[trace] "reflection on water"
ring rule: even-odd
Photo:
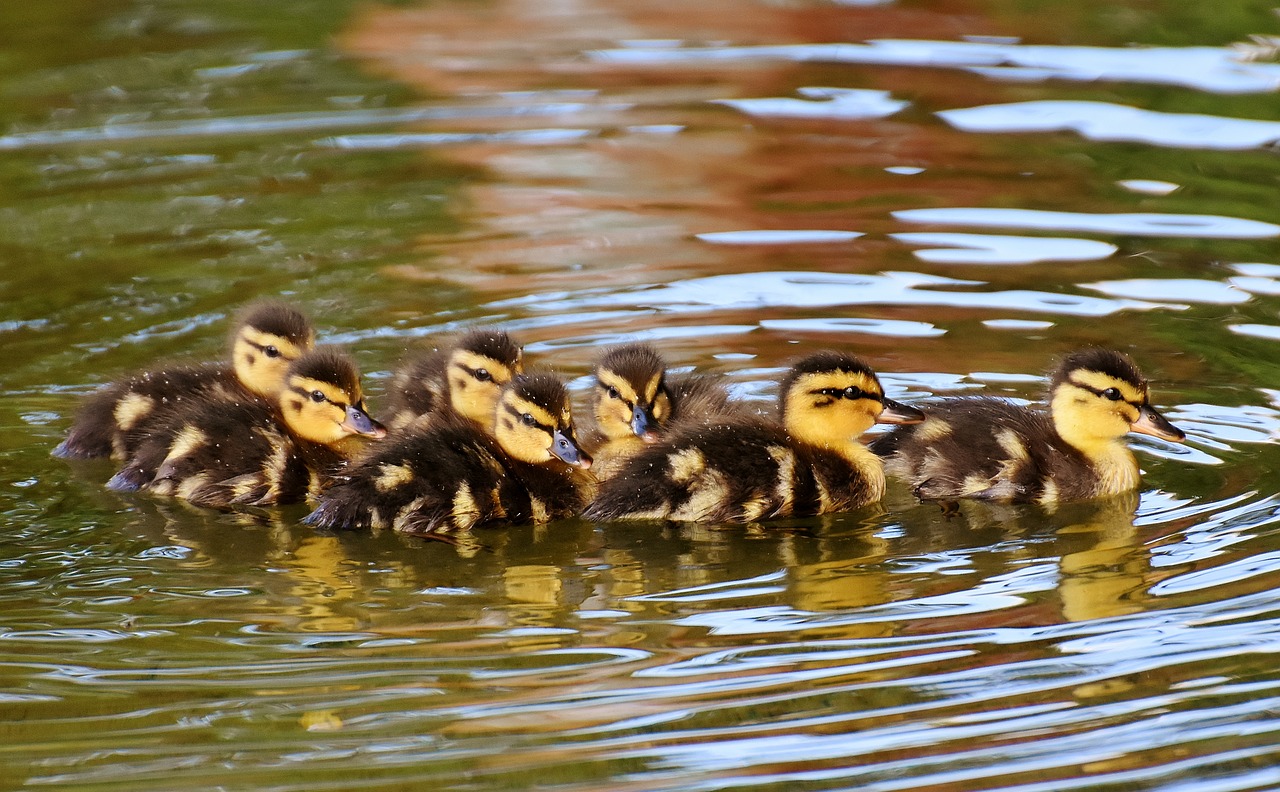
[[[259,5],[181,0],[155,7],[113,2],[0,7],[0,26],[16,33],[0,76],[9,103],[0,112],[0,290],[7,365],[0,375],[0,516],[8,540],[0,554],[0,773],[17,785],[166,790],[190,775],[202,788],[309,789],[584,789],[1257,789],[1277,787],[1280,498],[1276,218],[1267,98],[1280,84],[1265,46],[1225,47],[1271,28],[1271,12],[1242,4],[1080,3],[1061,13],[1056,46],[1044,45],[1042,16],[996,3],[609,3],[451,3]],[[1152,398],[1190,437],[1185,446],[1133,439],[1146,479],[1141,493],[1048,509],[967,504],[948,514],[894,486],[885,503],[849,514],[744,527],[565,523],[479,532],[453,546],[387,534],[319,533],[299,523],[305,508],[229,516],[103,490],[110,464],[65,464],[48,456],[80,394],[124,370],[175,357],[217,358],[228,313],[254,294],[283,294],[313,314],[325,340],[352,346],[376,396],[403,352],[477,323],[499,323],[521,338],[532,360],[565,371],[582,400],[599,346],[640,338],[657,342],[673,367],[725,373],[735,394],[767,410],[788,360],[820,346],[849,348],[874,362],[894,399],[976,392],[1035,402],[1055,357],[1085,343],[1123,347],[1153,376]]]

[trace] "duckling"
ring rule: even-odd
[[[634,343],[607,349],[597,360],[593,369],[596,382],[593,397],[594,429],[589,433],[588,444],[596,461],[592,471],[601,481],[616,473],[627,459],[643,450],[646,444],[656,442],[669,427],[704,421],[739,411],[739,407],[730,401],[728,392],[719,378],[706,375],[687,375],[667,378],[662,356],[648,343]]]
[[[350,470],[348,475],[324,494],[319,506],[303,521],[324,528],[388,528],[417,535],[440,535],[498,523],[541,523],[578,514],[585,502],[584,485],[574,468],[587,469],[592,458],[580,449],[575,439],[568,392],[560,378],[548,373],[518,374],[502,388],[489,431],[458,414],[446,415],[429,425],[416,424],[384,443]]]
[[[1127,432],[1143,433],[1176,443],[1186,436],[1149,405],[1148,383],[1130,357],[1112,350],[1089,348],[1067,355],[1050,378],[1048,414],[990,397],[950,398],[928,405],[929,421],[922,426],[897,429],[877,439],[870,448],[885,459],[888,472],[906,479],[920,498],[945,501],[968,498],[996,501],[1046,503],[1113,495],[1136,488],[1141,478],[1138,463],[1122,439]]]
[[[854,356],[823,350],[796,362],[782,379],[779,392],[780,422],[739,415],[680,430],[628,460],[616,476],[601,483],[599,494],[583,515],[590,519],[655,519],[702,522],[752,522],[776,517],[799,516],[850,510],[880,500],[885,484],[881,462],[857,439],[875,423],[916,423],[925,419],[919,411],[886,398],[873,369]]]
[[[117,491],[141,490],[179,497],[201,507],[222,508],[239,505],[259,506],[292,503],[317,494],[350,452],[346,440],[354,435],[380,439],[387,432],[365,409],[358,371],[348,355],[333,347],[318,347],[295,360],[286,371],[284,388],[273,403],[257,396],[247,399],[213,396],[187,401],[164,415],[142,438],[132,458],[107,484]]]
[[[489,425],[502,386],[523,371],[522,349],[503,330],[478,328],[469,331],[451,345],[408,359],[395,373],[388,391],[389,406],[383,421],[391,430],[399,430],[419,420],[428,420],[445,412],[453,412],[485,426]]]
[[[99,458],[127,459],[136,450],[130,438],[140,438],[159,415],[185,401],[215,395],[226,397],[274,396],[282,389],[287,366],[314,345],[315,333],[309,318],[294,309],[276,301],[254,303],[240,313],[230,340],[231,364],[177,366],[135,374],[109,385],[92,394],[81,407],[68,435],[52,452],[62,458]]]

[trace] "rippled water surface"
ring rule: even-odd
[[[0,776],[7,787],[97,789],[1020,790],[1254,790],[1280,787],[1280,299],[1277,20],[1266,3],[1100,2],[640,2],[73,0],[0,4],[0,416]],[[379,535],[319,533],[299,523],[303,507],[244,517],[104,490],[112,465],[51,459],[80,396],[123,372],[160,360],[221,356],[230,312],[257,295],[285,295],[314,315],[323,336],[356,352],[374,404],[399,356],[449,330],[500,323],[586,395],[584,376],[600,344],[652,339],[676,366],[728,373],[739,397],[767,402],[776,376],[797,353],[832,345],[867,356],[897,399],[980,392],[1037,400],[1053,357],[1090,342],[1127,349],[1153,378],[1154,401],[1190,436],[1185,446],[1134,438],[1146,477],[1140,494],[1055,509],[965,506],[949,517],[893,486],[882,508],[751,528],[570,522],[483,532],[457,546]]]

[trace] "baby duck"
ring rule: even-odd
[[[739,409],[730,400],[728,392],[719,378],[706,375],[690,375],[667,377],[663,358],[650,344],[634,343],[607,349],[597,360],[593,369],[596,385],[593,396],[593,416],[596,424],[587,441],[596,461],[593,471],[601,481],[616,474],[626,460],[643,450],[646,444],[655,442],[672,425],[689,424],[729,415]]]
[[[376,438],[385,436],[385,428],[369,417],[364,405],[358,370],[347,354],[333,347],[318,347],[295,360],[286,371],[284,388],[273,403],[260,398],[242,399],[213,396],[188,401],[163,415],[138,443],[137,451],[107,485],[118,491],[142,490],[182,498],[200,507],[219,508],[241,505],[260,506],[293,503],[316,495],[345,460],[349,450],[346,441],[354,435]]]
[[[410,358],[394,374],[388,390],[389,407],[384,421],[391,430],[399,430],[420,419],[429,420],[446,412],[455,413],[485,426],[490,424],[501,387],[523,371],[522,349],[503,330],[478,328],[469,331],[450,346]]]
[[[52,452],[57,457],[127,459],[136,448],[130,438],[144,436],[143,431],[165,412],[191,399],[199,399],[213,394],[229,398],[255,395],[272,398],[280,392],[288,365],[314,345],[315,333],[309,318],[291,307],[272,301],[254,303],[239,314],[231,338],[231,364],[177,366],[135,374],[104,387],[87,398],[66,438]]]
[[[584,485],[574,468],[589,468],[592,459],[576,444],[568,391],[560,379],[546,372],[518,375],[503,387],[488,431],[458,415],[447,415],[430,425],[415,425],[381,445],[324,494],[319,506],[304,521],[323,528],[388,528],[417,535],[440,535],[498,523],[540,523],[576,515],[585,503]]]
[[[1048,413],[1034,411],[1002,399],[987,397],[948,398],[929,405],[929,421],[922,426],[897,429],[876,440],[870,447],[886,460],[886,470],[907,480],[921,499],[948,500],[971,498],[995,501],[1048,503],[1113,495],[1136,488],[1141,478],[1137,460],[1121,438],[1130,431],[1180,443],[1186,436],[1149,405],[1148,383],[1128,356],[1112,350],[1089,348],[1067,355],[1050,378]]]
[[[855,356],[823,350],[796,362],[781,380],[779,394],[780,423],[741,415],[682,429],[628,460],[614,478],[602,482],[599,494],[583,515],[591,519],[656,519],[703,522],[751,522],[778,517],[810,515],[850,510],[880,500],[885,484],[881,462],[858,439],[874,423],[919,423],[925,416],[917,410],[886,398],[874,371]]]

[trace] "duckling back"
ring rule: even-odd
[[[159,495],[179,497],[199,506],[218,508],[240,505],[259,506],[297,502],[315,494],[345,460],[343,442],[354,435],[381,436],[385,430],[365,414],[357,369],[344,352],[320,346],[289,365],[285,389],[274,402],[255,396],[195,399],[167,413],[136,439],[136,451],[107,486],[120,491],[144,490]]]
[[[929,419],[923,424],[898,427],[870,443],[871,451],[884,458],[886,473],[906,480],[918,497],[928,500],[948,500],[966,498],[1018,502],[1048,501],[1092,497],[1098,487],[1098,476],[1081,452],[1059,438],[1049,416],[1001,399],[972,397],[940,400],[927,405]]]
[[[132,375],[105,386],[88,396],[78,410],[72,426],[66,437],[52,452],[55,457],[76,459],[103,458],[126,459],[134,450],[135,440],[157,413],[180,408],[185,403],[211,396],[228,397],[238,390],[231,367],[226,365],[194,365],[174,367]]]
[[[843,353],[820,350],[794,363],[779,382],[780,425],[764,418],[734,417],[684,428],[631,458],[614,478],[605,481],[584,516],[594,519],[656,519],[703,522],[741,522],[851,510],[880,499],[885,486],[881,462],[860,443],[859,437],[876,422],[896,423],[921,421],[925,417],[916,410],[886,398],[874,372],[861,360]]]
[[[263,505],[293,503],[304,499],[313,482],[306,455],[281,424],[277,410],[263,399],[208,399],[190,401],[182,407],[167,413],[138,441],[136,450],[107,486],[118,491],[144,490],[159,495],[182,498],[198,506],[214,508],[236,505]]]
[[[591,520],[650,519],[715,523],[734,522],[744,523],[780,517],[801,516],[854,509],[881,498],[884,478],[853,469],[845,458],[833,451],[793,442],[784,429],[763,419],[738,418],[691,427],[645,449],[626,461],[617,475],[601,483],[599,493],[583,515]]]
[[[428,423],[414,423],[351,468],[327,493],[305,521],[326,528],[388,528],[411,534],[446,534],[478,526],[509,523],[541,523],[578,514],[585,500],[585,483],[574,474],[571,466],[588,466],[590,459],[578,451],[573,436],[567,389],[555,376],[519,375],[503,388],[488,431],[462,415],[443,413]]]
[[[566,468],[558,469],[521,463],[505,453],[490,433],[458,415],[442,416],[429,427],[414,427],[392,438],[352,468],[324,494],[318,506],[304,521],[318,527],[333,529],[388,529],[417,535],[448,534],[480,526],[545,522],[578,514],[583,504],[581,485]]]
[[[255,395],[271,397],[278,392],[288,365],[314,344],[314,331],[308,318],[289,306],[273,301],[255,302],[238,314],[230,341],[231,364],[174,366],[135,374],[104,387],[85,399],[66,438],[54,450],[53,455],[66,458],[98,458],[126,459],[134,452],[136,439],[145,436],[145,430],[164,413],[205,398],[249,398]]]
[[[1034,410],[1000,399],[979,397],[943,400],[929,407],[930,420],[920,426],[904,426],[875,441],[873,451],[885,458],[888,471],[906,479],[921,498],[945,500],[964,498],[1017,502],[1053,502],[1111,495],[1135,489],[1141,481],[1137,460],[1122,439],[1127,432],[1144,433],[1179,443],[1185,435],[1149,405],[1147,382],[1130,358],[1114,350],[1089,348],[1066,355],[1050,378],[1049,412]]]

